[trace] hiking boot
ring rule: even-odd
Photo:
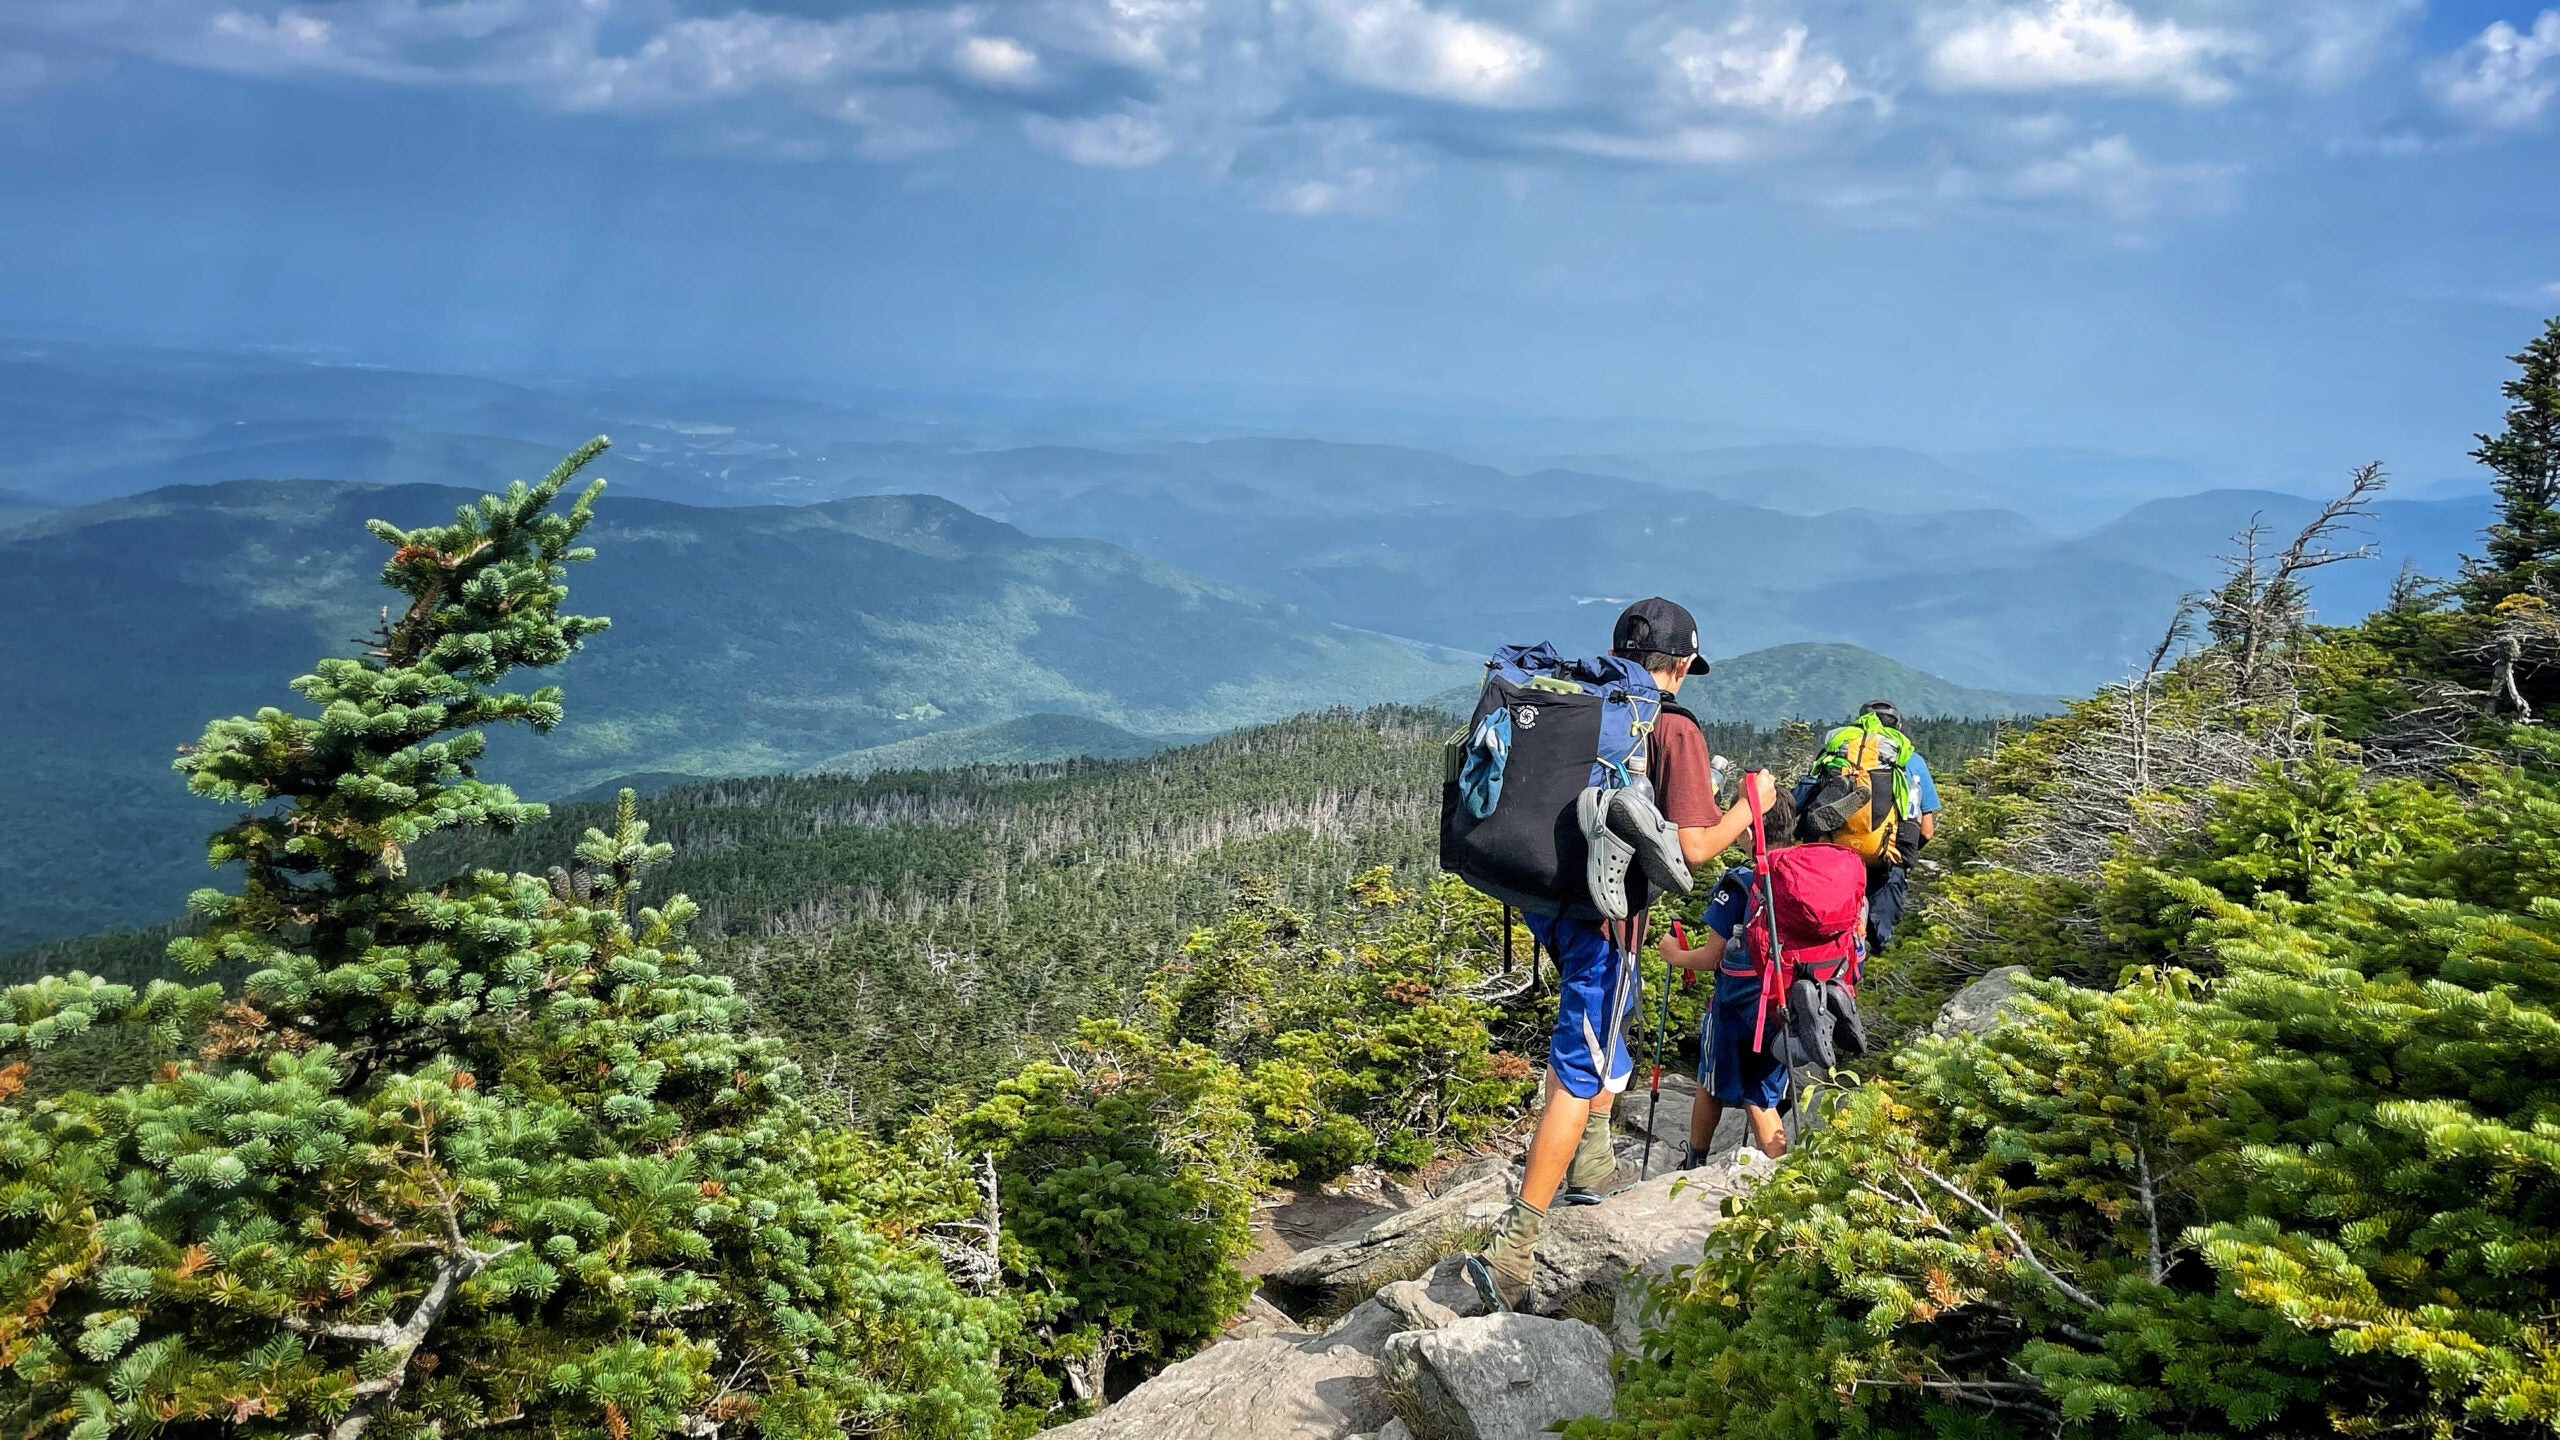
[[[1597,1190],[1586,1186],[1569,1184],[1558,1191],[1551,1203],[1551,1208],[1556,1206],[1575,1207],[1595,1206],[1603,1203],[1605,1196]]]
[[[1638,847],[1614,831],[1608,823],[1611,792],[1600,787],[1587,787],[1577,801],[1577,818],[1588,849],[1587,886],[1593,904],[1606,921],[1625,921],[1631,908],[1625,882],[1629,868],[1635,861]]]
[[[1634,845],[1635,857],[1656,887],[1677,894],[1689,893],[1695,882],[1680,845],[1679,830],[1660,813],[1649,785],[1635,785],[1610,792],[1608,828]]]
[[[1546,1214],[1515,1197],[1496,1227],[1494,1235],[1483,1251],[1466,1257],[1463,1269],[1490,1311],[1499,1313],[1515,1311],[1526,1304],[1535,1275],[1535,1245]]]
[[[1686,1150],[1685,1155],[1678,1168],[1683,1171],[1696,1170],[1709,1163],[1711,1156],[1708,1150],[1692,1147]]]

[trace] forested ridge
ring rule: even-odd
[[[676,786],[641,802],[655,836],[673,848],[657,882],[700,906],[692,933],[708,964],[736,978],[762,1029],[787,1039],[819,1082],[861,1122],[893,1126],[943,1092],[978,1093],[1087,1015],[1123,1016],[1194,931],[1234,913],[1241,897],[1326,917],[1353,907],[1352,881],[1381,865],[1410,888],[1435,866],[1441,749],[1453,718],[1433,709],[1393,707],[1315,713],[1133,761],[1080,761],[843,776],[780,776]],[[578,836],[612,819],[612,802],[562,804],[517,829],[439,836],[410,861],[420,876],[481,868],[537,873],[573,868]],[[166,931],[121,933],[33,949],[0,964],[27,975],[82,969],[137,984],[165,971]],[[1802,764],[1812,728],[1708,723],[1711,748],[1746,765]],[[1909,724],[1925,753],[1954,766],[2020,730],[2015,722],[1922,719]]]

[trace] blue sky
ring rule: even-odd
[[[2414,486],[2463,478],[2467,431],[2493,424],[2503,356],[2560,306],[2560,8],[2383,0],[979,0],[956,4],[645,0],[0,0],[0,331],[302,347],[363,360],[514,374],[673,373],[822,392],[847,384],[1116,399],[1166,414],[1301,416],[1300,429],[1464,442],[1471,425],[1531,415],[1586,419],[1591,437],[1672,421],[1693,437],[1890,442],[1950,453],[2045,445],[2181,457],[2225,479],[2309,483],[2360,458],[2385,458]]]

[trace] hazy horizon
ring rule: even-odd
[[[2560,302],[2560,9],[2410,0],[1947,0],[1883,9],[1827,0],[1658,0],[1602,11],[1565,0],[1030,0],[898,8],[817,0],[36,0],[0,15],[0,333],[289,350],[394,367],[525,377],[681,376],[710,388],[967,396],[1095,418],[1094,433],[1253,431],[1420,444],[1467,454],[1793,441],[1900,446],[1943,458],[2056,448],[2193,465],[2209,483],[2317,491],[2366,458],[2388,462],[2409,492],[2467,483],[2469,434],[2494,424],[2504,357]]]

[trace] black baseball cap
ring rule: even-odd
[[[1618,617],[1610,648],[1618,653],[1650,652],[1695,658],[1690,674],[1704,675],[1710,667],[1699,655],[1698,627],[1693,615],[1684,607],[1663,597],[1650,597],[1633,603]]]
[[[1875,713],[1888,728],[1900,729],[1901,721],[1898,709],[1892,701],[1885,699],[1875,699],[1867,702],[1860,708],[1860,715]]]

